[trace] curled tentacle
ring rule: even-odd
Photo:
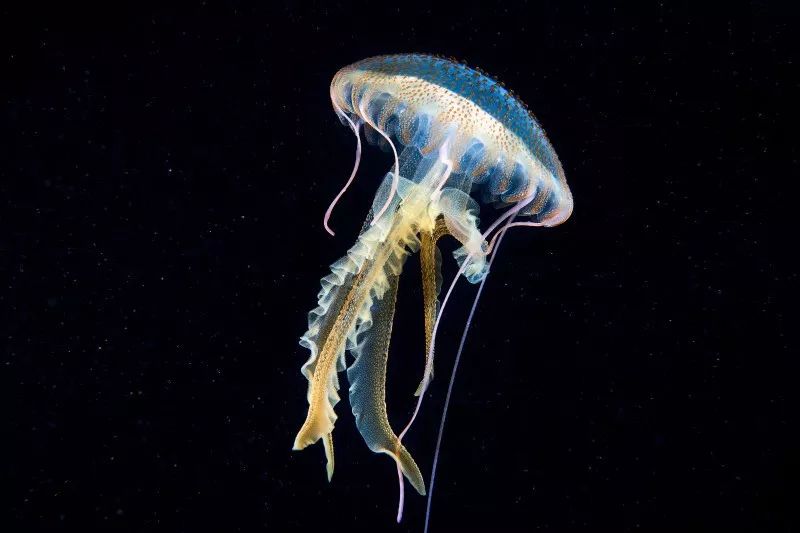
[[[339,115],[349,123],[356,137],[357,141],[356,153],[354,166],[350,176],[346,183],[330,204],[324,216],[323,223],[325,230],[332,236],[336,235],[330,228],[328,223],[333,210],[338,201],[349,187],[354,179],[359,168],[361,157],[361,141],[359,133],[359,129],[361,124],[360,120],[354,122],[345,114],[338,110]]]

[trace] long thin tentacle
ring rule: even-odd
[[[466,259],[456,274],[442,302],[432,333],[430,346],[422,382],[419,388],[419,396],[410,420],[398,436],[398,440],[401,441],[414,422],[419,412],[423,398],[429,382],[432,365],[432,359],[437,331],[443,311],[452,293],[459,278],[468,264]],[[400,493],[397,516],[397,523],[401,522],[403,513],[404,499],[404,485],[401,473],[400,476]]]
[[[486,253],[491,254],[494,248],[496,242],[502,231],[503,233],[509,229],[513,227],[541,227],[545,225],[543,223],[535,222],[516,222],[510,223],[510,222],[504,226],[501,231],[499,231],[493,236],[488,245]]]
[[[459,346],[452,369],[444,404],[435,448],[426,508],[424,533],[428,532],[430,520],[432,499],[438,462],[446,419],[451,398],[456,375],[467,337],[478,303],[488,276],[487,274],[482,280],[476,294],[466,323],[461,338]],[[498,250],[507,229],[512,226],[513,216],[504,227],[500,230],[497,245]],[[489,270],[496,255],[494,253],[489,260],[488,266]]]
[[[323,222],[325,230],[332,236],[336,234],[331,230],[328,223],[332,212],[339,200],[351,184],[355,177],[358,170],[361,158],[361,152],[362,148],[359,130],[362,122],[359,120],[354,123],[345,113],[339,113],[350,125],[357,139],[356,153],[354,166],[350,176],[346,183],[330,204],[324,216]]]
[[[364,107],[365,99],[362,99],[359,105],[359,110],[364,121],[386,139],[394,153],[395,163],[392,184],[388,197],[383,207],[380,209],[371,222],[370,225],[374,225],[381,217],[391,204],[398,187],[399,181],[399,159],[397,151],[390,137],[373,123],[370,119]]]
[[[433,329],[430,347],[419,395],[415,408],[409,421],[397,438],[401,441],[414,422],[418,414],[430,380],[432,365],[432,354],[435,348],[435,343],[441,319],[450,296],[462,274],[469,264],[473,254],[469,254],[464,261],[453,279],[443,300]],[[503,222],[510,223],[519,211],[532,201],[534,195],[530,194],[496,220],[483,235],[483,239]],[[404,486],[401,476],[400,494],[397,517],[397,523],[401,521],[403,512],[404,494]],[[494,254],[489,261],[490,268]]]
[[[461,275],[467,267],[471,259],[474,254],[470,254],[464,261],[455,276],[442,302],[433,331],[430,350],[432,351],[435,345],[436,335],[443,312],[454,288]],[[516,205],[496,220],[482,236],[484,240],[497,226],[513,217],[532,200],[533,195],[530,195]],[[404,430],[400,435],[401,440],[402,437],[412,424],[419,410],[422,400],[423,394],[421,393],[415,410],[410,421]],[[423,382],[422,392],[426,391],[430,378],[430,370],[431,364],[426,364]]]

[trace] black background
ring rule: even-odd
[[[783,186],[796,179],[796,134],[780,136],[779,123],[798,87],[790,52],[795,12],[762,1],[721,7],[650,3],[638,9],[554,2],[480,3],[416,7],[403,3],[291,7],[291,2],[203,3],[185,7],[2,7],[0,187],[0,312],[3,440],[1,526],[4,531],[68,530],[159,531],[421,531],[425,499],[409,494],[404,523],[395,526],[396,480],[393,461],[367,451],[353,423],[345,393],[338,407],[336,476],[326,483],[322,445],[291,453],[292,440],[305,414],[305,381],[298,371],[308,352],[296,344],[326,268],[352,244],[391,157],[368,147],[359,178],[333,215],[334,239],[322,230],[321,215],[351,170],[354,141],[330,109],[328,86],[337,68],[371,55],[412,51],[445,54],[482,68],[515,90],[538,116],[562,160],[576,201],[573,218],[556,229],[514,230],[504,242],[471,331],[448,419],[434,502],[431,531],[798,531],[798,446],[792,321],[781,310],[796,274],[782,260],[796,241],[779,237],[793,214],[778,208]],[[389,371],[389,415],[397,429],[408,417],[422,366],[422,315],[417,262],[410,261],[404,273]],[[461,285],[443,323],[435,379],[418,423],[405,440],[428,479],[446,380],[474,286]],[[445,243],[445,278],[456,272]]]

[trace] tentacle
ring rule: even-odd
[[[435,347],[436,337],[443,312],[450,297],[460,277],[470,263],[472,253],[466,257],[451,283],[439,309],[439,313],[436,319],[432,335],[430,350],[431,354]],[[424,397],[424,393],[427,389],[432,371],[432,359],[429,352],[420,393],[415,408],[409,421],[398,437],[401,442],[404,436],[413,424],[419,412]],[[513,221],[513,217],[533,199],[533,194],[530,194],[511,209],[497,219],[483,235],[487,235],[492,231],[501,223],[509,219]],[[403,501],[402,494],[403,488],[401,483],[401,498],[399,504],[397,518],[398,523],[402,518],[403,509],[402,506]],[[486,278],[485,276],[480,287],[482,288]],[[490,259],[490,265],[494,255]]]
[[[420,236],[421,244],[419,253],[421,265],[425,334],[425,358],[426,366],[433,368],[433,364],[427,361],[434,356],[431,347],[432,332],[439,308],[438,297],[440,293],[442,280],[441,269],[441,253],[437,245],[439,238],[448,234],[448,230],[441,216],[437,220],[434,230],[430,232],[422,232]],[[421,395],[423,384],[421,380],[415,392],[415,396]]]
[[[359,131],[362,122],[359,120],[354,123],[348,116],[337,108],[337,114],[342,117],[348,122],[356,137],[357,141],[355,161],[353,169],[349,178],[344,186],[330,204],[324,216],[323,223],[325,230],[332,236],[336,234],[330,228],[328,224],[332,211],[339,200],[351,184],[355,177],[360,163],[362,146]]]
[[[427,500],[424,533],[428,532],[429,525],[430,521],[432,498],[434,487],[436,470],[440,453],[446,419],[447,414],[457,371],[467,336],[470,327],[483,289],[488,275],[481,282],[475,297],[463,332],[455,359],[448,387],[439,428],[432,467],[429,491]],[[499,238],[497,242],[498,250],[503,237],[508,229],[512,226],[513,215],[499,232]],[[492,255],[488,263],[489,270],[496,255]]]
[[[386,139],[390,146],[394,155],[395,161],[395,170],[394,170],[392,186],[386,202],[380,210],[375,216],[370,224],[373,225],[378,221],[391,204],[393,198],[397,190],[399,177],[399,159],[397,151],[390,137],[380,129],[370,119],[364,105],[366,99],[362,98],[359,106],[359,110],[364,121]]]
[[[410,453],[399,441],[389,423],[385,402],[387,361],[397,294],[399,276],[395,274],[387,274],[387,288],[380,299],[376,294],[371,306],[371,327],[364,335],[360,334],[356,345],[350,350],[355,360],[348,370],[350,401],[357,427],[369,449],[377,453],[385,453],[395,460],[398,468],[421,495],[425,494],[424,480],[420,471]]]
[[[485,241],[488,235],[489,235],[498,227],[508,219],[515,216],[518,213],[527,205],[532,201],[534,195],[531,194],[519,202],[512,208],[505,212],[483,233],[483,238]]]
[[[504,232],[513,227],[541,227],[545,225],[543,223],[535,222],[513,222],[505,225],[502,230],[497,232],[492,238],[489,243],[486,253],[487,255],[492,253],[495,245],[495,242],[501,234],[501,231]]]

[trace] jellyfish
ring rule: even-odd
[[[514,227],[559,225],[571,215],[573,203],[561,163],[540,125],[520,100],[487,75],[453,60],[431,55],[409,54],[372,57],[343,68],[335,74],[329,91],[335,113],[356,136],[356,161],[350,176],[325,213],[323,226],[333,236],[329,222],[335,206],[356,177],[362,150],[361,129],[369,142],[381,144],[392,152],[393,165],[379,186],[363,227],[355,243],[322,280],[317,305],[308,315],[308,328],[299,343],[311,352],[301,371],[307,380],[307,415],[294,441],[293,449],[301,450],[322,439],[329,482],[334,470],[333,430],[337,415],[334,409],[339,400],[340,372],[346,372],[351,407],[357,428],[370,451],[386,454],[396,462],[400,488],[397,521],[402,517],[405,478],[420,495],[427,495],[424,477],[402,440],[418,413],[433,374],[435,340],[443,312],[457,282],[462,277],[479,286],[460,343],[449,384],[435,450],[426,517],[427,531],[435,471],[455,373],[474,312],[492,263],[506,231]],[[422,276],[425,357],[419,359],[422,372],[415,409],[404,429],[398,435],[389,423],[385,400],[387,362],[400,274],[409,255],[419,253]],[[459,243],[453,254],[459,268],[441,302],[441,256],[437,242],[448,235]],[[498,216],[484,231],[479,228],[479,202],[498,208]]]

